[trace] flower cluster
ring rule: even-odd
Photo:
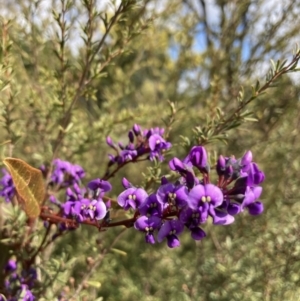
[[[23,270],[19,274],[17,270],[18,269],[17,262],[11,258],[7,263],[3,272],[5,280],[4,287],[6,299],[0,295],[0,301],[15,301],[19,300],[26,301],[32,301],[36,300],[36,299],[31,291],[35,284],[37,277],[37,273],[35,269],[31,267],[27,270]]]
[[[179,236],[184,230],[188,231],[194,240],[200,240],[207,236],[203,228],[210,217],[215,225],[227,225],[233,223],[236,215],[246,210],[252,215],[260,215],[264,210],[263,205],[259,200],[262,190],[261,184],[264,180],[265,176],[256,163],[252,161],[252,151],[247,151],[241,159],[220,156],[214,169],[218,177],[217,181],[213,183],[206,149],[202,146],[194,146],[183,161],[175,157],[169,161],[169,168],[178,175],[177,180],[173,182],[168,181],[166,177],[161,177],[161,184],[155,192],[150,194],[142,188],[136,187],[125,178],[122,181],[124,189],[117,198],[118,205],[125,211],[133,210],[133,217],[123,221],[112,221],[110,214],[111,201],[105,194],[111,190],[112,186],[107,180],[128,162],[136,162],[140,156],[147,155],[147,159],[154,159],[163,160],[163,152],[171,147],[171,143],[165,141],[162,137],[164,133],[164,129],[156,128],[142,131],[139,125],[135,124],[128,134],[129,142],[125,147],[121,143],[115,144],[109,136],[106,140],[108,145],[116,151],[116,155],[109,155],[110,161],[107,168],[116,163],[117,167],[111,174],[108,170],[103,179],[99,178],[92,180],[84,187],[81,183],[85,175],[83,167],[58,159],[54,160],[51,175],[45,166],[40,167],[48,183],[50,204],[46,203],[41,208],[40,218],[44,220],[45,228],[52,224],[57,224],[56,232],[49,241],[52,241],[67,231],[76,229],[82,224],[94,226],[99,229],[120,226],[132,227],[145,234],[145,242],[152,244],[166,240],[169,247],[174,248],[180,245]],[[16,260],[9,260],[4,271],[5,286],[0,290],[5,294],[6,300],[0,295],[0,300],[17,301],[15,300],[32,301],[36,299],[32,293],[37,277],[36,270],[32,267],[34,260],[33,256],[30,266],[19,274]],[[0,180],[0,195],[9,203],[16,193],[12,178],[7,171],[3,170],[3,176]],[[63,200],[57,199],[63,192],[65,196]]]
[[[141,188],[136,188],[124,178],[123,183],[125,190],[118,197],[118,204],[126,210],[131,208],[135,210],[138,217],[134,224],[136,229],[145,233],[146,243],[155,243],[154,233],[157,232],[157,241],[161,243],[166,237],[169,248],[180,246],[178,235],[186,228],[190,232],[193,239],[200,240],[207,235],[201,227],[207,222],[209,215],[215,225],[227,225],[234,222],[234,216],[246,209],[253,215],[261,214],[263,210],[263,204],[258,200],[262,191],[260,184],[264,179],[264,174],[252,160],[252,154],[250,150],[240,159],[220,156],[217,163],[216,170],[219,177],[216,185],[210,182],[210,170],[207,158],[207,152],[203,146],[194,146],[183,161],[175,157],[169,163],[170,169],[177,172],[181,177],[174,183],[170,183],[163,177],[161,185],[156,192],[149,195]],[[194,167],[201,173],[201,178],[196,177]]]
[[[120,141],[116,145],[109,136],[106,139],[107,144],[116,152],[116,155],[109,154],[109,165],[117,164],[120,165],[126,162],[131,161],[135,161],[137,158],[149,153],[148,157],[151,161],[155,158],[162,162],[164,158],[163,151],[170,149],[172,145],[170,142],[165,141],[163,137],[164,133],[164,128],[154,128],[142,130],[139,125],[135,124],[132,129],[128,133],[128,144],[124,146]]]
[[[104,218],[107,214],[107,210],[110,206],[109,201],[105,204],[103,200],[104,194],[112,189],[111,183],[100,179],[96,179],[89,182],[86,190],[85,188],[81,189],[78,185],[74,184],[73,189],[68,188],[66,192],[67,198],[66,202],[63,204],[61,204],[62,211],[64,217],[69,218],[76,219],[77,222],[81,223],[86,220],[100,220]]]
[[[61,187],[68,187],[73,185],[74,184],[79,184],[81,180],[85,175],[85,173],[82,167],[78,165],[74,164],[69,163],[71,162],[61,160],[56,158],[53,162],[54,169],[51,175],[51,183],[54,185],[58,185]]]

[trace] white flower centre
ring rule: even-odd
[[[211,197],[209,196],[202,196],[201,201],[205,203],[206,202],[211,202]]]

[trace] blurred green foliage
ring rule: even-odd
[[[142,234],[132,230],[112,229],[100,233],[86,226],[61,238],[38,257],[41,281],[48,286],[41,300],[52,300],[57,292],[65,291],[68,300],[143,300],[147,301],[168,300],[235,301],[262,300],[300,300],[300,244],[299,165],[300,143],[299,76],[281,75],[266,91],[237,111],[251,97],[257,79],[264,85],[270,59],[292,59],[291,53],[299,36],[300,1],[236,0],[195,1],[125,0],[105,4],[101,1],[51,1],[23,1],[2,1],[0,67],[1,157],[11,156],[20,158],[36,167],[57,157],[79,164],[87,171],[87,179],[104,176],[108,150],[104,139],[108,134],[117,140],[124,140],[128,129],[136,122],[145,127],[166,126],[173,146],[168,158],[172,155],[183,158],[190,146],[196,143],[206,144],[212,165],[219,154],[242,156],[246,150],[251,149],[255,160],[266,174],[262,199],[266,209],[262,216],[252,217],[245,213],[238,217],[233,225],[222,227],[206,226],[207,236],[203,241],[195,243],[187,234],[182,236],[180,248],[172,250],[165,245],[146,245]],[[150,162],[126,166],[112,181],[114,189],[110,197],[116,197],[121,190],[121,177],[125,176],[136,185],[144,184],[153,172]],[[3,209],[8,204],[1,204],[0,227],[4,218],[14,219],[13,227],[20,228],[26,219],[17,208]],[[36,234],[39,240],[43,231],[42,225]],[[233,123],[223,123],[233,114]],[[170,103],[175,106],[176,112],[170,113]],[[168,171],[165,165],[160,166],[163,174]],[[90,271],[96,260],[98,266]]]

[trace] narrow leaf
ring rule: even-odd
[[[18,199],[22,201],[24,210],[29,218],[33,218],[37,217],[40,213],[40,206],[44,200],[45,194],[45,190],[43,178],[41,171],[31,166],[25,162],[19,159],[13,158],[5,158],[3,162],[7,167],[12,177],[13,182],[19,195]]]

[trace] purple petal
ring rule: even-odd
[[[165,141],[161,136],[157,134],[154,134],[150,136],[149,141],[149,146],[152,151],[154,151],[161,143],[165,143]]]
[[[216,169],[219,176],[221,176],[225,174],[226,165],[226,161],[224,157],[221,155],[220,155],[218,160],[217,162]]]
[[[245,197],[242,204],[242,208],[243,208],[249,205],[255,201],[255,196],[253,192],[249,186],[248,186],[245,193]]]
[[[155,194],[150,194],[146,199],[138,208],[141,215],[151,215],[161,216],[161,214],[163,210],[163,203],[162,203],[157,199],[157,195]]]
[[[179,207],[184,207],[187,203],[188,198],[189,194],[188,190],[185,186],[181,186],[174,191],[174,192],[176,195],[176,205]]]
[[[253,191],[255,200],[259,198],[262,192],[262,187],[258,186],[254,187],[253,186],[252,191]]]
[[[263,203],[259,202],[254,202],[256,203],[253,203],[248,206],[249,214],[254,215],[258,215],[262,213],[264,209],[264,207]]]
[[[232,203],[230,204],[229,204],[227,208],[227,212],[231,215],[235,215],[241,212],[241,206],[240,204]]]
[[[202,197],[205,196],[205,189],[203,185],[201,184],[199,184],[192,188],[190,192],[189,193],[189,197],[187,201],[189,207],[195,210],[198,208],[200,202]]]
[[[169,235],[167,238],[167,243],[168,247],[173,248],[180,246],[180,242],[177,236],[175,235]]]
[[[94,202],[94,205],[96,207],[95,212],[95,218],[96,220],[100,220],[104,218],[106,216],[107,210],[105,203],[101,200]],[[93,204],[94,201],[92,201]]]
[[[205,187],[205,195],[210,197],[211,199],[211,205],[212,203],[214,207],[220,206],[222,204],[223,200],[223,194],[219,187],[216,186],[212,184],[206,184]]]
[[[67,215],[69,215],[71,211],[71,207],[74,206],[74,202],[70,201],[66,202],[63,206],[65,215],[66,214]]]
[[[222,225],[226,225],[230,224],[234,222],[234,217],[230,215],[225,212],[217,210],[216,210],[212,207],[211,206],[209,212],[213,219],[213,223],[215,224]]]
[[[140,188],[138,188],[138,190],[137,188],[135,192],[136,198],[136,207],[140,206],[139,205],[145,201],[148,196],[148,194],[144,189]]]
[[[17,268],[17,262],[14,260],[10,259],[6,265],[5,267],[5,271],[8,272],[12,272],[16,270]]]
[[[115,146],[110,136],[107,136],[106,138],[106,142],[108,145],[109,146],[113,148],[115,148]]]
[[[122,184],[125,189],[126,189],[130,188],[135,187],[125,178],[122,179]]]
[[[135,229],[139,230],[140,231],[145,231],[146,227],[147,228],[152,228],[152,230],[157,229],[160,227],[161,223],[161,219],[155,216],[147,217],[148,216],[143,216],[139,218],[138,218],[135,223],[134,225]],[[148,229],[149,232],[150,229]]]
[[[100,189],[105,192],[110,191],[112,188],[111,184],[107,181],[103,180],[99,178],[97,179],[95,179],[89,182],[87,186],[88,186],[89,189],[94,190]]]
[[[163,224],[158,233],[158,242],[161,242],[165,237],[176,234],[180,234],[183,230],[185,225],[178,220],[168,220]]]
[[[169,166],[171,170],[179,172],[185,172],[185,167],[181,160],[175,157],[173,159],[169,161]]]
[[[242,170],[245,171],[249,170],[250,164],[252,161],[253,155],[252,157],[252,153],[250,150],[246,152],[241,159]]]
[[[146,233],[145,238],[146,243],[155,244],[155,240],[153,234],[151,233]]]
[[[197,227],[193,227],[195,228],[190,228],[191,232],[191,235],[194,240],[200,240],[204,238],[205,236],[206,238],[206,234],[201,228]]]
[[[142,216],[136,220],[134,224],[135,229],[142,231],[146,230],[144,229],[149,226],[148,221],[148,217],[146,216]]]
[[[138,136],[141,132],[141,130],[140,125],[136,124],[134,124],[133,129],[132,129],[136,136]]]
[[[137,208],[136,203],[136,201],[132,199],[130,199],[127,201],[127,205],[125,205],[124,209],[126,210],[130,208],[130,207],[134,209],[136,209]]]
[[[166,221],[162,226],[159,231],[158,234],[157,238],[158,242],[162,242],[164,238],[168,235],[169,235],[169,234],[172,229],[172,225],[171,227],[170,221]]]
[[[185,176],[186,182],[186,187],[187,185],[188,189],[192,189],[194,187],[195,181],[195,177],[193,172],[189,171],[187,171]]]
[[[206,149],[202,146],[194,146],[191,150],[189,154],[190,161],[191,161],[194,166],[198,168],[201,172],[206,172],[208,171],[208,167],[207,154]]]
[[[164,185],[169,183],[169,182],[165,176],[164,175],[161,179],[161,185]]]
[[[122,207],[125,207],[123,206],[127,205],[128,196],[133,194],[135,192],[136,188],[130,188],[128,189],[127,189],[120,194],[117,199],[118,204]]]

